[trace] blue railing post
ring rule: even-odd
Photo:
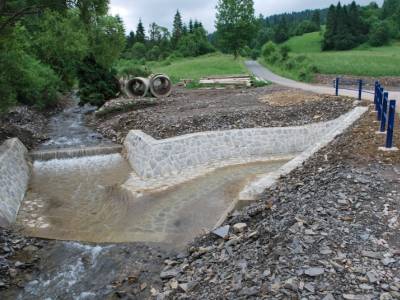
[[[378,99],[377,112],[377,120],[380,121],[381,121],[382,106],[384,94],[384,89],[381,87],[379,87]]]
[[[380,86],[379,82],[377,82],[376,91],[375,111],[378,111],[379,98],[380,90]]]
[[[394,100],[390,100],[389,109],[389,115],[388,120],[389,120],[388,124],[387,133],[386,148],[390,149],[391,148],[393,147],[393,139],[394,125],[395,119],[396,101]]]
[[[381,122],[380,131],[382,133],[384,133],[386,129],[387,118],[388,100],[388,94],[386,91],[384,94],[382,106]]]
[[[363,81],[361,78],[359,81],[359,91],[358,100],[362,100],[362,95],[363,85]]]
[[[340,80],[338,76],[336,79],[335,85],[336,91],[336,96],[339,96],[339,84]]]

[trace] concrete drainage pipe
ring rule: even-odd
[[[150,90],[153,96],[157,98],[167,97],[171,95],[172,89],[172,83],[169,77],[163,74],[155,74],[150,77]]]
[[[128,81],[125,88],[126,92],[127,93],[129,97],[140,96],[140,97],[144,97],[148,94],[150,86],[150,79],[147,78],[137,77]]]

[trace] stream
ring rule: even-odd
[[[109,293],[112,288],[108,285],[118,272],[122,272],[131,258],[127,253],[134,252],[137,259],[150,262],[155,260],[149,257],[149,251],[141,249],[147,245],[178,251],[200,234],[211,229],[249,181],[257,175],[275,171],[287,161],[262,162],[227,167],[216,170],[210,173],[161,192],[147,193],[137,198],[126,192],[121,186],[128,178],[132,170],[129,164],[120,153],[109,154],[34,162],[32,176],[27,194],[17,217],[17,224],[27,236],[65,241],[56,242],[49,252],[44,253],[45,261],[41,260],[40,272],[25,287],[17,299],[98,299]],[[77,147],[112,145],[112,142],[104,138],[85,126],[85,114],[94,110],[90,107],[80,107],[76,105],[67,108],[50,121],[48,134],[50,139],[38,148],[43,150]],[[159,263],[153,262],[155,269],[160,267]],[[131,250],[125,252],[121,250],[127,247]]]

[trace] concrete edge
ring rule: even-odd
[[[10,152],[17,156],[19,152],[23,156],[19,158],[21,158],[26,164],[20,169],[25,173],[22,177],[25,177],[25,179],[19,178],[21,180],[20,185],[21,184],[19,194],[16,190],[13,194],[17,197],[14,199],[7,199],[9,195],[0,195],[0,227],[8,227],[14,223],[18,212],[22,202],[24,200],[25,194],[28,188],[29,179],[31,175],[32,169],[32,164],[28,153],[28,149],[24,145],[18,138],[12,138],[5,141],[0,147],[1,152],[0,157],[0,162],[8,157]],[[1,171],[1,164],[0,167],[0,177],[2,176]],[[11,201],[13,204],[6,203]],[[16,185],[18,183],[16,179],[15,181]],[[12,210],[12,214],[10,214],[10,210]],[[20,177],[18,174],[17,177]]]
[[[329,133],[318,143],[310,147],[283,166],[276,171],[264,175],[258,176],[258,179],[250,183],[240,192],[237,200],[232,202],[229,208],[225,211],[216,224],[214,228],[220,227],[225,221],[229,214],[236,209],[242,208],[258,200],[266,190],[274,186],[281,177],[290,173],[294,170],[302,165],[316,153],[330,143],[363,116],[368,111],[368,107],[357,107],[343,116],[343,121]]]

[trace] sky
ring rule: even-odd
[[[147,30],[150,23],[155,22],[159,25],[171,29],[174,15],[177,9],[179,9],[186,24],[190,19],[196,19],[202,22],[208,32],[212,32],[216,29],[214,28],[215,18],[215,8],[218,0],[110,0],[110,11],[112,15],[118,14],[124,21],[127,32],[134,30],[135,32],[139,18],[141,18]],[[255,3],[256,15],[261,13],[265,16],[287,12],[301,11],[307,9],[326,8],[332,3],[336,4],[338,0],[254,0]],[[366,5],[373,0],[357,0],[356,2],[361,5]],[[353,0],[342,0],[341,2],[345,4],[349,3]],[[380,6],[384,0],[375,0]]]

